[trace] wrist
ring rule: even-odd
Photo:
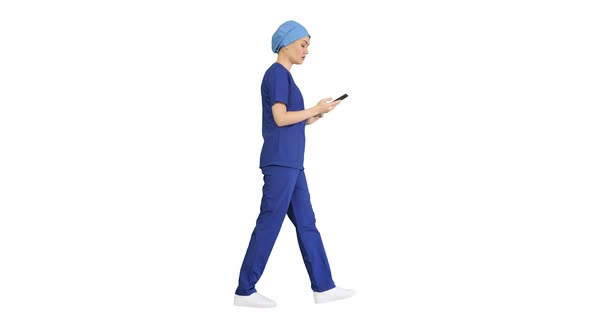
[[[310,108],[310,117],[312,117],[320,114],[320,112],[317,106],[312,106],[314,107]]]

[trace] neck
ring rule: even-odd
[[[282,64],[289,72],[293,64],[287,57],[283,52],[279,53],[279,54],[276,62]]]

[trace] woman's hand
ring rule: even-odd
[[[316,115],[307,119],[306,121],[306,125],[310,125],[314,123],[318,120],[323,117],[323,114],[320,114]]]
[[[339,105],[340,101],[328,102],[333,99],[331,98],[324,98],[317,103],[315,107],[316,107],[318,114],[323,114],[327,113],[331,111],[337,106]]]
[[[333,98],[325,98],[321,100],[311,109],[313,110],[312,114],[313,114],[311,117],[306,120],[306,125],[310,125],[314,123],[318,120],[323,117],[324,114],[329,112],[333,110],[335,107],[339,105],[340,101],[329,102]]]

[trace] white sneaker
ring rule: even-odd
[[[239,306],[251,307],[260,308],[269,308],[276,307],[276,302],[256,292],[248,296],[234,295],[234,305]]]
[[[314,299],[316,304],[326,303],[329,302],[348,298],[354,295],[356,291],[349,289],[345,289],[338,287],[336,287],[329,290],[322,292],[313,292]]]

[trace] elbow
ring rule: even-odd
[[[275,118],[274,121],[275,119],[275,123],[278,127],[282,127],[286,125],[283,120],[284,119],[279,119]]]

